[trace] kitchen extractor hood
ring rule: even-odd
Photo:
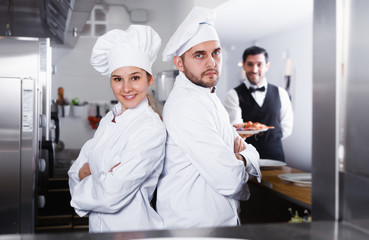
[[[68,47],[74,47],[85,24],[88,19],[95,4],[95,0],[11,0],[0,0],[0,36],[3,35],[50,38],[52,44],[62,44]]]

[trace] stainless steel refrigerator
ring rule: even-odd
[[[48,39],[12,37],[0,37],[0,234],[11,233],[33,233],[35,228],[38,204],[42,204],[42,185],[43,174],[48,174],[49,159],[45,161],[46,156],[52,159],[53,151],[50,137],[51,125],[50,93],[51,85],[51,47]],[[52,147],[47,152],[49,156],[44,155],[42,149],[49,145]]]

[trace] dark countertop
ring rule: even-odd
[[[347,223],[343,222],[339,223],[327,221],[327,222],[298,223],[290,224],[285,223],[267,224],[254,224],[244,225],[237,227],[228,227],[210,228],[192,229],[149,231],[135,232],[107,233],[98,234],[78,233],[34,234],[35,235],[27,234],[0,235],[0,240],[13,240],[20,239],[25,240],[29,239],[42,240],[50,240],[65,239],[69,240],[80,239],[104,239],[108,240],[153,238],[178,238],[193,237],[234,238],[255,240],[260,239],[287,240],[285,239],[302,240],[320,239],[329,240],[334,240],[353,239],[358,240],[365,239],[369,239],[369,233],[354,227]]]

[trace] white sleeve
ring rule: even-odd
[[[68,175],[69,179],[68,181],[69,185],[69,189],[72,197],[73,198],[74,195],[78,194],[78,190],[76,190],[80,184],[81,182],[79,178],[79,172],[82,167],[85,163],[89,162],[90,155],[92,150],[93,150],[94,144],[94,138],[98,138],[101,133],[104,129],[105,125],[110,121],[109,116],[107,117],[103,117],[99,123],[99,127],[96,131],[93,138],[87,141],[82,147],[78,157],[74,162],[68,171]],[[89,213],[90,211],[75,208],[75,212],[81,217]],[[89,178],[91,176],[89,176],[85,178]],[[72,200],[71,201],[71,206],[72,204]]]
[[[186,98],[176,103],[175,107],[182,111],[175,111],[175,114],[168,110],[164,117],[164,122],[167,128],[168,133],[175,144],[180,147],[193,166],[210,186],[217,192],[222,195],[230,197],[239,200],[245,198],[244,185],[247,184],[248,176],[244,166],[243,162],[237,159],[233,151],[233,147],[228,146],[220,134],[217,127],[217,116],[213,116],[213,112],[209,111],[210,107],[200,99]],[[227,127],[233,128],[229,124]]]
[[[75,161],[70,168],[68,172],[69,180],[69,187],[71,195],[72,196],[74,195],[76,186],[80,183],[79,175],[79,171],[84,164],[88,162],[89,156],[91,149],[92,139],[91,139],[84,144],[77,159]],[[81,217],[89,213],[89,211],[79,210],[80,209],[75,209],[76,213]]]
[[[224,106],[227,111],[228,112],[231,124],[242,123],[244,122],[242,118],[242,113],[241,109],[239,105],[239,99],[237,93],[234,89],[230,89],[227,94],[224,102]]]
[[[74,193],[72,197],[71,205],[76,209],[86,211],[91,211],[105,213],[115,213],[130,203],[140,189],[143,182],[151,176],[153,172],[158,170],[158,167],[162,167],[165,151],[166,132],[164,128],[152,128],[148,126],[138,128],[133,135],[128,136],[124,151],[113,157],[117,159],[112,162],[122,162],[111,172],[95,174],[93,173],[78,183],[74,188]],[[116,144],[121,145],[118,141]]]
[[[246,167],[245,165],[246,171],[250,176],[256,177],[259,182],[261,182],[261,180],[262,174],[261,174],[259,161],[260,157],[258,152],[254,146],[245,142],[243,138],[243,140],[245,145],[246,145],[246,149],[243,151],[238,154],[240,154],[245,158],[246,162]],[[239,135],[235,129],[233,127],[235,138]]]
[[[292,105],[290,99],[286,90],[278,86],[279,90],[279,94],[281,102],[281,106],[280,119],[282,131],[282,139],[286,138],[292,134],[293,124],[293,118],[294,120]]]

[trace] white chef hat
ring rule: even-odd
[[[159,36],[151,27],[142,25],[130,25],[126,31],[118,29],[111,30],[102,36],[98,38],[93,48],[90,61],[91,64],[100,74],[110,76],[113,71],[121,67],[128,66],[134,66],[143,69],[152,75],[151,67],[156,58],[156,57],[161,45],[161,39]]]
[[[211,9],[200,7],[194,7],[186,18],[180,25],[176,31],[172,36],[168,42],[163,52],[163,61],[169,61],[175,56],[180,56],[192,47],[200,43],[207,41],[215,40],[219,41],[218,35],[213,25],[215,18],[215,11]]]

